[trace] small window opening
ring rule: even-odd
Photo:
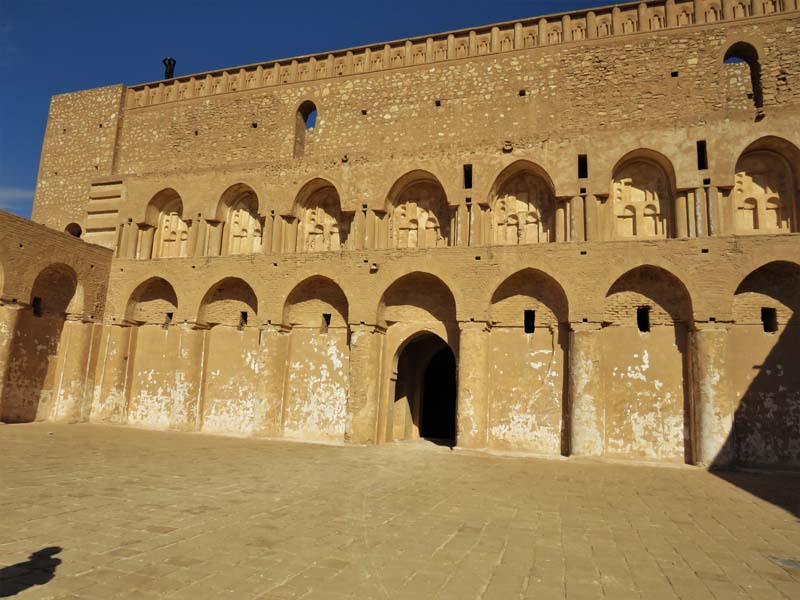
[[[368,115],[368,111],[366,109],[362,109],[361,112],[362,116],[366,116]]]
[[[435,100],[435,106],[437,107],[441,107],[442,103],[441,100],[437,100],[439,99]]]
[[[524,310],[524,330],[526,334],[533,334],[535,330],[535,322],[536,314],[535,310]]]
[[[580,154],[578,157],[578,179],[584,179],[588,178],[588,156],[584,154]]]
[[[195,136],[198,136],[199,134],[198,130],[195,130],[194,133]]]
[[[170,324],[173,322],[174,314],[173,312],[167,312],[165,316],[165,324]]]
[[[711,184],[711,179],[709,178],[704,178],[703,181],[703,185],[706,186],[710,186]]]
[[[745,63],[749,66],[752,90],[752,97],[757,113],[756,120],[760,120],[764,117],[763,96],[763,92],[761,82],[761,67],[757,50],[750,44],[743,42],[737,42],[730,47],[726,53],[724,59],[724,64],[728,65],[732,64]]]
[[[255,129],[259,126],[258,125],[257,122],[252,122],[251,125],[252,128]]]
[[[707,144],[705,140],[700,140],[696,142],[697,154],[697,166],[698,170],[708,170]]]
[[[701,253],[706,254],[707,254],[711,251],[710,250],[706,248],[702,248],[704,249],[701,249]]]
[[[646,306],[642,307],[637,307],[637,322],[638,328],[640,332],[645,333],[650,332],[651,327],[650,320],[650,307]]]
[[[330,313],[325,313],[321,316],[323,317],[322,321],[321,332],[323,333],[327,333],[329,328],[331,324],[332,314]]]
[[[472,189],[473,185],[473,166],[470,164],[465,164],[463,167],[464,185],[464,189]]]
[[[671,73],[671,77],[673,78],[677,78],[679,76],[679,72],[677,71],[672,71]]]
[[[527,91],[523,89],[521,90],[519,90],[519,95],[520,97],[524,97],[527,95]]]
[[[239,326],[241,327],[245,327],[248,323],[248,312],[243,310],[240,314],[240,319]]]
[[[298,108],[295,120],[295,146],[294,157],[301,157],[304,152],[305,142],[307,131],[315,128],[318,116],[317,108],[315,104],[309,100],[305,100]]]
[[[580,190],[580,194],[582,195],[586,195],[587,191],[587,188],[583,187],[581,187]]]
[[[43,313],[42,301],[42,297],[34,297],[32,301],[32,305],[33,315],[37,317],[41,317]]]
[[[763,307],[761,310],[761,317],[764,333],[776,333],[778,329],[777,310],[774,308]]]

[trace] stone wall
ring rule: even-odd
[[[457,446],[553,456],[594,456],[714,465],[740,464],[800,468],[800,399],[789,363],[797,346],[800,278],[800,15],[794,2],[666,0],[585,11],[124,88],[117,86],[54,98],[33,218],[57,230],[77,223],[85,239],[110,248],[83,245],[81,266],[48,270],[39,285],[59,292],[50,315],[21,317],[20,335],[38,337],[40,350],[83,374],[65,379],[46,362],[5,368],[41,381],[34,411],[25,393],[7,387],[4,412],[14,420],[61,418],[156,428],[365,444],[425,438],[427,415],[444,408],[425,395],[454,393],[451,421]],[[58,329],[78,293],[90,290],[98,326]],[[6,275],[3,290],[22,285],[34,310],[32,288]],[[85,261],[100,251],[107,262],[86,272]],[[25,261],[11,244],[3,261]]]

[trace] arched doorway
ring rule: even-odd
[[[457,395],[455,355],[449,345],[434,333],[423,333],[411,341],[399,352],[393,405],[390,415],[391,422],[388,428],[393,440],[425,439],[445,445],[454,446],[456,439],[456,401]]]

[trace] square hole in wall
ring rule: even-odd
[[[671,73],[671,77],[673,78],[677,78],[679,75],[679,71],[672,71]]]
[[[442,101],[437,99],[436,101],[435,99],[435,106],[437,107],[441,107],[442,103]]]
[[[368,111],[366,109],[362,109],[361,112],[362,116],[366,116],[368,115]]]
[[[584,179],[588,178],[588,155],[580,154],[578,157],[578,179]]]
[[[526,334],[533,334],[535,330],[535,322],[536,314],[535,310],[524,310],[524,330]]]
[[[697,166],[698,170],[704,170],[708,169],[708,165],[707,142],[704,140],[699,140],[696,142],[697,158]]]
[[[648,306],[637,307],[637,325],[640,332],[645,333],[650,332],[651,328],[650,317],[650,307]]]
[[[708,186],[711,185],[711,179],[709,178],[704,178],[703,180],[703,184],[704,186]]]
[[[769,307],[763,307],[761,310],[761,317],[764,333],[776,333],[778,330],[777,309]]]

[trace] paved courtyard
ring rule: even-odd
[[[800,560],[800,478],[739,474],[725,480],[697,469],[484,456],[420,444],[362,448],[318,446],[84,425],[0,425],[0,597],[31,598],[130,599],[421,599],[626,598],[675,599],[800,598],[800,564],[775,560]]]

